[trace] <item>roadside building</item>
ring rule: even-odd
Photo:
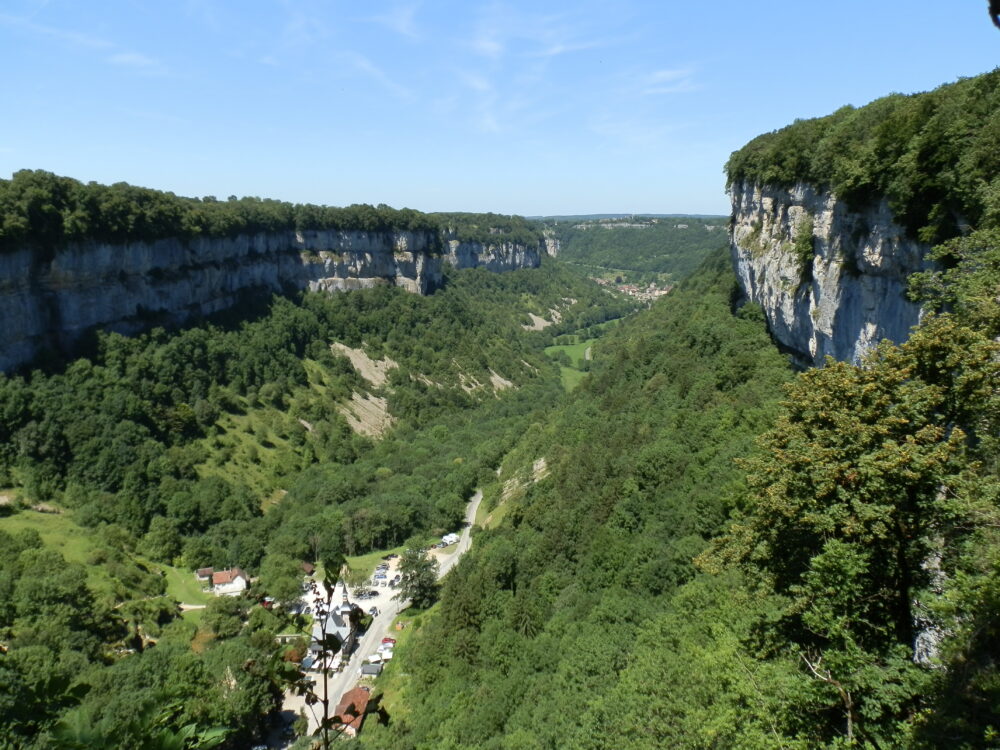
[[[328,644],[330,638],[334,635],[341,645],[340,649],[331,649],[330,656],[339,651],[348,654],[353,650],[355,640],[354,613],[356,606],[349,601],[346,588],[344,586],[341,603],[333,606],[325,618],[318,617],[314,620],[311,641],[311,651],[318,652],[322,650],[321,643],[326,639]]]
[[[340,728],[345,736],[353,738],[358,736],[362,727],[370,698],[370,689],[366,687],[356,687],[343,695],[334,713],[334,717],[340,721]]]

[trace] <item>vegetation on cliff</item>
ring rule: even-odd
[[[829,189],[855,207],[863,207],[886,197],[897,219],[915,239],[938,243],[968,230],[1000,226],[1000,70],[913,95],[892,94],[859,108],[847,106],[823,118],[801,120],[780,130],[756,138],[731,156],[726,168],[730,185],[746,182],[786,187],[802,182]]]
[[[427,214],[413,210],[361,204],[340,208],[249,197],[220,200],[214,197],[184,198],[171,193],[119,183],[110,186],[84,182],[43,171],[22,170],[8,180],[0,180],[0,253],[28,247],[50,251],[70,241],[96,240],[110,242],[149,241],[169,238],[220,237],[291,230],[423,231],[455,233],[459,239],[485,241],[502,233],[505,240],[537,247],[541,239],[530,223],[520,217],[491,214]]]

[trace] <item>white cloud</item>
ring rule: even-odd
[[[149,68],[156,67],[160,64],[153,59],[139,53],[127,52],[123,52],[114,54],[107,58],[108,62],[117,65],[140,68]]]
[[[36,23],[26,18],[0,13],[0,24],[38,35],[46,36],[79,46],[94,49],[108,49],[116,46],[105,39],[87,33],[69,29],[64,29]]]
[[[493,89],[493,85],[485,76],[465,71],[460,71],[459,76],[468,88],[478,92],[491,92]]]
[[[694,71],[689,68],[680,68],[655,71],[644,78],[640,87],[641,94],[648,96],[692,92],[700,89],[693,79]]]
[[[382,25],[403,36],[416,39],[419,35],[415,20],[416,15],[419,5],[415,4],[395,6],[385,13],[374,16],[368,20]]]
[[[480,34],[470,43],[473,51],[482,56],[496,60],[503,56],[506,48],[504,43],[498,39],[495,31],[488,31]]]
[[[343,58],[358,70],[368,75],[386,89],[401,99],[413,99],[413,93],[406,87],[398,83],[365,56],[355,52],[346,51],[341,54]]]
[[[164,75],[167,71],[166,67],[158,60],[136,52],[120,52],[111,55],[106,58],[106,62],[120,67],[127,68],[149,75]]]

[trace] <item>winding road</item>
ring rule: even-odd
[[[328,690],[331,710],[339,703],[340,697],[358,682],[360,667],[368,656],[375,653],[383,638],[389,636],[392,625],[398,615],[410,605],[410,600],[389,599],[385,604],[378,603],[379,613],[368,630],[360,640],[348,663],[341,672],[336,673],[329,678]],[[464,525],[454,552],[440,559],[438,575],[440,581],[472,546],[471,532],[483,495],[481,490],[477,490],[468,503]],[[290,693],[285,694],[283,712],[290,711],[297,715],[304,706],[304,698]],[[310,733],[317,730],[322,704],[316,704],[316,717],[307,709]],[[317,691],[322,690],[321,682],[317,682]]]

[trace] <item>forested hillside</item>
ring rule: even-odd
[[[0,377],[0,737],[0,747],[160,747],[183,736],[214,732],[225,747],[245,748],[261,737],[289,676],[273,635],[294,625],[293,616],[224,596],[179,617],[178,603],[206,603],[192,572],[201,566],[239,566],[259,579],[255,593],[293,602],[301,592],[301,562],[329,563],[457,528],[467,497],[494,469],[523,432],[563,396],[557,368],[542,352],[552,336],[532,329],[531,319],[560,311],[565,320],[588,325],[629,313],[633,308],[552,263],[545,268],[500,275],[477,270],[452,273],[444,289],[427,298],[386,287],[340,295],[306,294],[297,299],[275,298],[263,308],[233,311],[215,321],[170,334],[160,329],[134,338],[102,334],[94,357],[26,376]],[[375,411],[379,425],[365,424]]]
[[[598,366],[565,409],[530,434],[509,457],[524,464],[545,457],[551,474],[509,500],[502,525],[478,536],[480,548],[448,578],[440,609],[405,652],[405,698],[371,747],[423,748],[884,747],[986,747],[996,742],[996,561],[1000,555],[997,467],[1000,348],[990,337],[997,322],[967,291],[1000,286],[996,265],[965,243],[966,258],[955,271],[921,278],[921,284],[960,302],[956,314],[931,316],[904,346],[884,345],[860,366],[838,363],[794,377],[771,347],[752,307],[729,314],[732,277],[721,255],[669,298],[621,328],[603,344]],[[783,382],[790,379],[780,408],[776,402]]]
[[[532,429],[505,464],[505,478],[544,458],[550,475],[507,501],[503,525],[477,536],[477,548],[446,580],[440,612],[423,628],[404,659],[409,678],[403,704],[384,734],[372,738],[370,747],[581,748],[601,738],[602,706],[615,704],[614,714],[640,709],[638,703],[616,698],[618,678],[650,639],[651,624],[684,610],[685,585],[696,575],[692,560],[719,529],[745,486],[733,459],[749,451],[753,438],[772,421],[781,384],[791,376],[786,363],[773,348],[756,311],[747,308],[737,317],[729,311],[733,280],[725,254],[716,252],[702,271],[667,298],[600,341],[591,373],[559,414]],[[628,715],[640,729],[649,719]],[[608,745],[619,746],[621,728]],[[679,745],[650,743],[643,747]]]
[[[591,276],[635,283],[678,281],[690,275],[710,252],[726,245],[728,220],[718,217],[666,217],[654,218],[640,217],[577,222],[561,220],[545,222],[560,242],[560,259],[576,266]]]

